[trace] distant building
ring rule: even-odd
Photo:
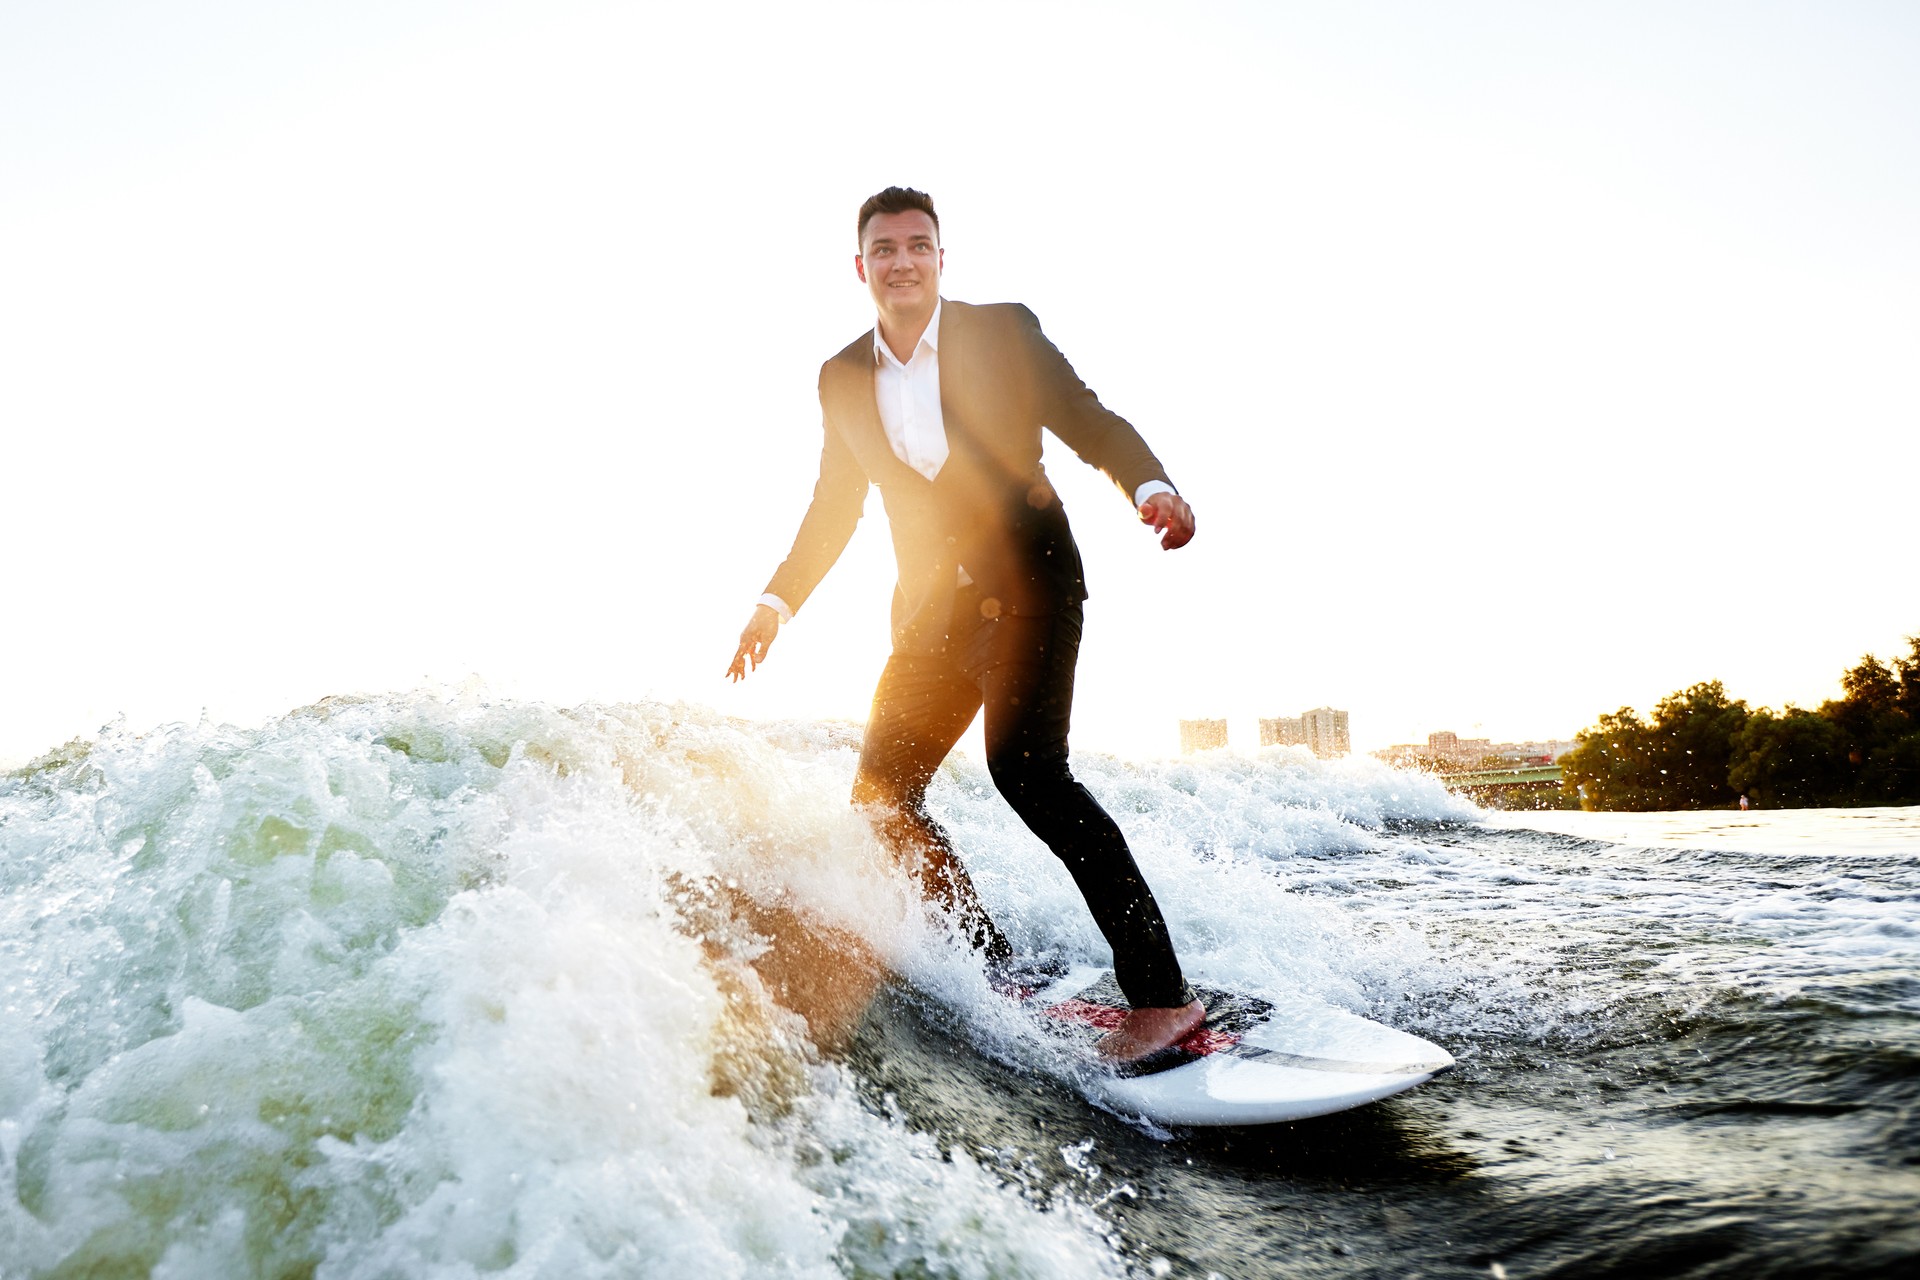
[[[1349,712],[1323,707],[1305,712],[1297,717],[1261,718],[1260,723],[1261,746],[1304,745],[1322,759],[1343,756],[1350,753]]]
[[[1259,725],[1261,746],[1307,745],[1307,739],[1304,717],[1281,718],[1260,718]]]
[[[1429,734],[1426,744],[1399,744],[1373,753],[1377,757],[1394,765],[1449,769],[1469,769],[1482,766],[1491,758],[1505,765],[1543,765],[1555,763],[1560,756],[1575,749],[1577,742],[1560,740],[1496,743],[1484,738],[1463,739],[1451,731],[1440,731]]]
[[[1188,753],[1223,748],[1227,745],[1227,721],[1223,719],[1195,719],[1179,721],[1181,747],[1182,753]]]
[[[1346,756],[1350,751],[1349,712],[1323,707],[1304,712],[1302,716],[1306,731],[1306,744],[1320,759]]]
[[[1429,757],[1449,763],[1473,763],[1494,752],[1489,738],[1461,738],[1453,731],[1439,731],[1429,734],[1426,753]]]
[[[1545,740],[1516,743],[1495,744],[1494,753],[1513,760],[1543,763],[1556,763],[1559,757],[1576,749],[1578,742],[1569,740]]]

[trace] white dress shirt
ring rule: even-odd
[[[875,392],[878,412],[891,449],[900,460],[930,480],[937,476],[949,453],[940,398],[938,343],[941,303],[937,300],[934,313],[908,360],[902,363],[883,339],[878,323],[874,328]],[[1142,484],[1133,495],[1136,509],[1157,493],[1177,493],[1170,485],[1156,479]],[[776,610],[784,621],[792,621],[793,613],[779,597],[768,592],[757,601]],[[971,581],[963,568],[959,571],[961,586]]]
[[[938,341],[941,305],[937,300],[934,313],[907,362],[902,363],[881,336],[878,324],[874,330],[875,374],[874,383],[878,412],[890,446],[899,459],[931,481],[937,476],[949,453],[940,396]]]

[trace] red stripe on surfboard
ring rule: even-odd
[[[1117,1027],[1127,1012],[1116,1007],[1072,999],[1047,1007],[1044,1012],[1051,1017],[1082,1023],[1104,1029],[1111,1029]]]
[[[1128,1011],[1111,1006],[1070,999],[1045,1008],[1044,1012],[1047,1016],[1080,1023],[1108,1030],[1118,1027]],[[1203,1026],[1190,1033],[1174,1046],[1180,1051],[1198,1056],[1205,1056],[1228,1049],[1239,1042],[1239,1036]]]
[[[1190,1033],[1174,1047],[1200,1057],[1229,1049],[1240,1042],[1240,1036],[1207,1028],[1203,1026]]]

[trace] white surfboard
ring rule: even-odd
[[[1454,1066],[1452,1055],[1427,1041],[1304,997],[1279,1002],[1195,984],[1195,990],[1207,1008],[1207,1021],[1171,1050],[1129,1069],[1091,1071],[1078,1082],[1093,1101],[1120,1114],[1138,1116],[1163,1125],[1196,1126],[1256,1125],[1303,1119],[1357,1107],[1415,1087]],[[1078,965],[1042,987],[1013,987],[1006,992],[1036,1016],[1045,1029],[1088,1048],[1129,1010],[1111,971]]]

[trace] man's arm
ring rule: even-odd
[[[1041,330],[1035,314],[1023,306],[1019,308],[1041,422],[1086,461],[1107,475],[1131,498],[1143,523],[1153,526],[1167,551],[1186,545],[1197,529],[1191,508],[1174,488],[1164,468],[1132,424],[1105,407]]]
[[[763,662],[784,616],[790,619],[841,555],[859,521],[870,481],[832,422],[823,422],[824,439],[819,472],[812,499],[787,556],[774,574],[742,633],[727,675],[735,682]],[[776,598],[784,608],[778,612],[768,601]]]

